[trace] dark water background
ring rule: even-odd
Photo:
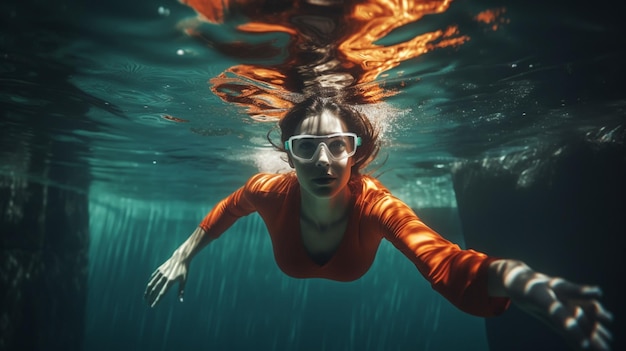
[[[2,110],[0,153],[0,171],[5,178],[35,183],[88,195],[90,237],[84,350],[478,350],[487,349],[484,320],[460,313],[430,289],[408,261],[387,245],[382,246],[372,270],[360,280],[349,284],[317,280],[300,281],[286,277],[275,267],[268,238],[259,218],[252,216],[237,223],[224,238],[207,248],[192,265],[184,304],[179,304],[171,293],[157,309],[147,309],[141,298],[148,276],[189,234],[212,205],[273,159],[264,137],[270,125],[253,121],[211,94],[207,81],[238,61],[215,52],[176,29],[178,21],[195,15],[191,9],[173,1],[29,1],[4,1],[0,7],[0,102]],[[397,31],[391,41],[442,23],[456,23],[472,40],[456,49],[441,49],[407,62],[388,73],[420,79],[387,102],[404,112],[395,117],[387,135],[381,180],[444,234],[463,245],[449,170],[457,161],[509,156],[518,152],[540,150],[573,138],[618,139],[624,133],[625,77],[624,23],[616,4],[580,2],[454,1],[449,11]],[[482,9],[503,7],[507,21],[496,32],[469,20]],[[175,123],[161,118],[164,114],[185,118],[188,123]],[[19,181],[10,186],[19,195]],[[604,260],[594,256],[580,260]]]

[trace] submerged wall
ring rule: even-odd
[[[91,106],[90,101],[95,101],[71,84],[68,79],[75,73],[75,66],[70,59],[58,57],[57,50],[64,45],[64,34],[74,35],[70,21],[55,23],[59,11],[64,12],[68,8],[55,3],[47,7],[44,3],[16,2],[3,4],[0,16],[3,54],[0,58],[3,82],[0,86],[0,350],[22,351],[43,350],[79,350],[82,345],[87,278],[88,218],[87,192],[90,172],[83,159],[89,141],[71,134],[74,129],[93,130],[97,125],[84,117]]]
[[[615,334],[614,350],[626,349],[625,339],[620,331],[625,330],[624,316],[626,311],[619,283],[625,275],[624,267],[625,247],[621,244],[626,230],[626,154],[624,146],[624,129],[618,128],[568,140],[560,145],[546,146],[542,149],[527,150],[504,158],[496,157],[457,165],[453,179],[467,247],[479,249],[496,256],[522,259],[537,270],[553,275],[558,275],[576,282],[600,285],[604,291],[604,303],[616,316],[610,328]],[[566,346],[560,337],[536,320],[513,307],[502,316],[486,320],[489,343],[492,351],[532,350],[567,350]]]
[[[0,287],[0,350],[18,350],[22,351],[41,350],[79,350],[82,346],[87,281],[88,225],[89,219],[86,194],[75,189],[64,189],[45,180],[36,180],[19,173],[0,173]]]
[[[17,175],[13,177],[0,175],[0,285],[4,287],[0,291],[0,350],[19,350],[23,351],[40,350],[80,350],[82,345],[87,279],[88,220],[86,195],[23,179]]]

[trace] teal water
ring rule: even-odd
[[[177,302],[172,291],[156,309],[149,309],[141,298],[150,273],[188,236],[212,205],[245,182],[254,172],[284,167],[264,137],[273,124],[251,120],[240,108],[224,102],[210,92],[208,80],[239,62],[180,32],[179,24],[195,14],[191,9],[174,1],[150,2],[47,2],[2,3],[1,101],[3,109],[0,173],[89,195],[90,222],[89,273],[84,350],[100,350],[487,350],[484,320],[461,313],[434,292],[405,258],[384,242],[370,273],[353,283],[293,279],[282,274],[274,262],[266,230],[256,215],[241,220],[221,239],[204,250],[192,264],[184,302]],[[462,244],[450,171],[456,162],[528,151],[527,155],[574,135],[591,136],[624,130],[624,53],[623,25],[606,9],[574,4],[565,10],[547,5],[541,11],[521,3],[455,1],[448,13],[392,34],[387,40],[392,42],[439,23],[456,23],[473,39],[458,48],[438,50],[406,62],[386,73],[417,81],[377,107],[375,114],[385,128],[385,143],[377,173],[392,192],[411,205],[446,236]],[[506,5],[508,23],[495,32],[469,22],[466,14]],[[231,39],[234,31],[222,26],[216,35]],[[28,168],[30,159],[41,159],[41,169]],[[187,120],[179,123],[164,118],[164,114]],[[63,171],[47,174],[47,166]]]

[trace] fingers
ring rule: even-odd
[[[154,307],[171,286],[173,282],[170,281],[158,270],[153,273],[150,281],[147,286],[146,290],[144,294],[144,298],[150,306],[150,307]]]
[[[144,299],[149,301],[151,295],[155,285],[158,282],[160,273],[159,270],[155,270],[157,271],[153,272],[148,283],[144,292]]]
[[[585,285],[576,284],[568,281],[561,278],[555,278],[550,281],[549,285],[553,289],[559,294],[563,294],[568,296],[569,298],[598,299],[602,297],[602,292],[601,288],[597,286]]]
[[[583,308],[588,323],[586,328],[584,328],[585,335],[587,336],[590,344],[590,348],[594,350],[610,350],[610,344],[613,339],[612,333],[607,328],[605,325],[611,322],[613,317],[611,313],[605,309],[599,301],[593,300],[585,306]]]
[[[602,296],[602,291],[600,287],[596,286],[582,286],[581,293],[582,297],[593,298],[601,298]]]
[[[164,277],[159,281],[159,283],[156,287],[155,292],[159,293],[154,295],[154,300],[150,307],[154,307],[161,299],[169,289],[173,283],[173,282]]]
[[[584,339],[581,344],[581,348],[591,350],[597,350],[606,351],[611,350],[610,344],[613,339],[612,334],[601,324],[595,322],[595,326],[590,334],[588,338]]]
[[[144,295],[145,298],[147,296],[149,292],[156,283],[160,278],[162,276],[159,270],[158,269],[154,272],[153,272],[151,276],[145,292]]]
[[[567,340],[575,345],[575,349],[586,350],[609,350],[611,336],[607,329],[601,324],[605,321],[609,321],[612,317],[595,298],[602,295],[599,288],[591,286],[577,285],[560,278],[553,278],[546,281],[529,279],[525,290],[525,294],[539,311],[543,310],[545,315]]]
[[[608,340],[613,340],[612,332],[611,334],[603,325],[599,324],[598,326],[597,324],[597,328],[595,332],[599,334],[599,336],[600,336]]]
[[[612,319],[612,315],[596,300],[583,300],[555,301],[551,307],[549,313],[552,319],[567,339],[577,345],[577,349],[586,350],[610,350],[610,343],[612,339],[612,335],[604,324],[608,322]]]
[[[603,324],[607,324],[613,321],[613,315],[607,310],[604,307],[598,300],[593,300],[589,301],[581,301],[580,303],[586,314],[599,322]]]
[[[183,297],[186,280],[186,270],[184,266],[177,270],[170,271],[169,273],[164,273],[162,266],[152,274],[148,284],[144,293],[144,298],[151,307],[155,306],[167,292],[174,283],[179,282],[179,286],[178,297],[181,302],[183,301]]]
[[[598,300],[602,295],[602,290],[596,286],[582,285],[574,284],[561,279],[558,281],[551,285],[556,294],[559,301],[573,308],[581,308],[584,313],[584,316],[590,320],[590,323],[601,325],[610,323],[613,318],[612,314],[607,310],[604,307]]]
[[[589,327],[589,323],[581,307],[577,307],[571,310],[560,302],[555,301],[550,309],[550,319],[554,322],[557,329],[565,338],[577,346],[578,349],[588,349],[589,345],[587,338],[589,334],[585,333],[584,329]]]

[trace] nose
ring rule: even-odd
[[[326,168],[330,166],[330,161],[329,154],[328,156],[329,151],[324,143],[321,143],[319,146],[320,150],[319,150],[317,158],[315,161],[316,166]]]

